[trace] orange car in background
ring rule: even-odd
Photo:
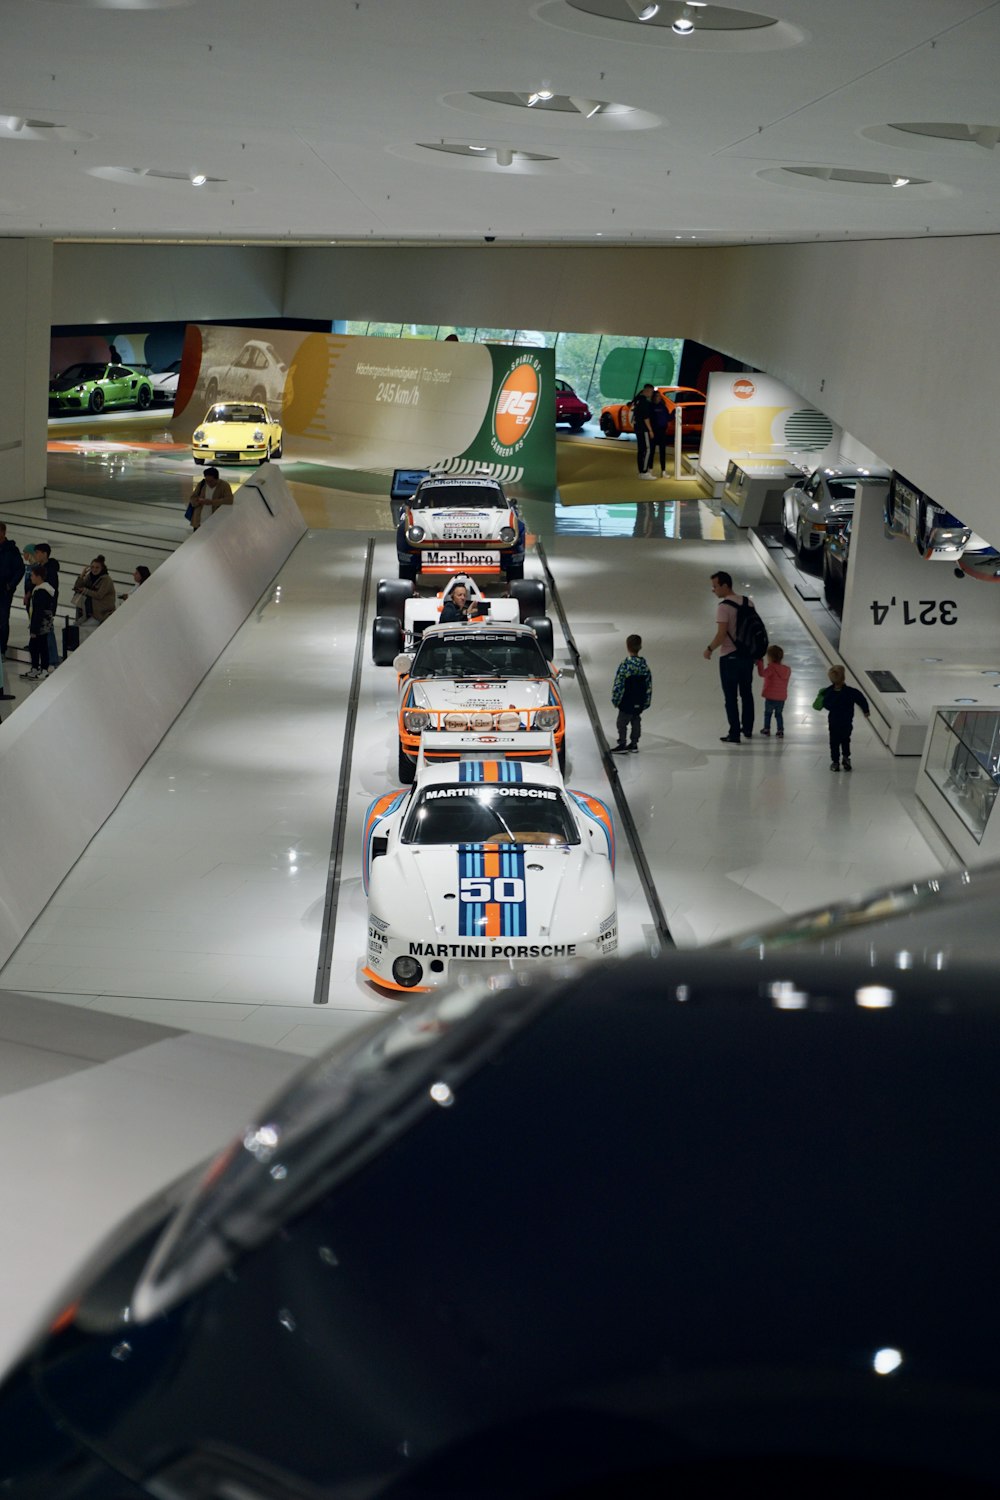
[[[667,430],[671,443],[674,435],[674,413],[680,409],[682,425],[682,446],[696,446],[700,444],[706,398],[705,393],[694,388],[677,386],[662,386],[657,387],[671,414],[671,420]],[[631,403],[614,403],[603,407],[600,416],[600,426],[604,437],[615,438],[634,432]]]

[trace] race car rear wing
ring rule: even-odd
[[[554,732],[550,731],[483,732],[475,731],[455,732],[426,730],[421,736],[417,765],[417,778],[426,767],[447,760],[495,761],[528,759],[537,764],[558,765]]]

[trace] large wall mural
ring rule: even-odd
[[[188,325],[172,428],[179,441],[186,440],[214,402],[221,400],[260,401],[283,426],[285,456],[347,469],[383,470],[438,467],[463,472],[482,468],[509,482],[546,490],[555,486],[554,358],[552,349],[481,344]]]

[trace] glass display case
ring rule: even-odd
[[[1000,712],[991,709],[938,709],[933,722],[926,755],[925,772],[932,783],[944,796],[977,843],[981,844],[1000,786]]]

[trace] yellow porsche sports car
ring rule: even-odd
[[[257,403],[223,402],[211,406],[203,422],[195,431],[192,438],[192,454],[196,465],[207,463],[259,464],[267,459],[280,457],[282,452],[282,427],[271,418],[266,407]]]

